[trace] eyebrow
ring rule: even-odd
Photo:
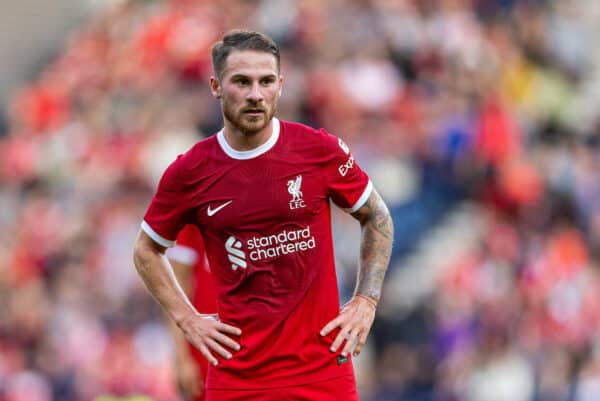
[[[249,75],[244,74],[240,73],[237,73],[233,75],[229,78],[232,80],[242,78],[251,79],[253,78]],[[275,74],[267,74],[259,77],[258,79],[272,78],[277,79],[277,75]]]

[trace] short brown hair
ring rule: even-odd
[[[269,53],[275,56],[278,72],[280,67],[280,52],[276,43],[268,36],[259,32],[247,30],[232,30],[225,33],[222,40],[214,44],[212,48],[212,62],[214,72],[218,79],[221,79],[225,66],[227,58],[233,50],[251,50]]]

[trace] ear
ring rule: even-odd
[[[282,94],[283,84],[283,75],[280,75],[279,78],[279,96],[280,98]]]
[[[217,99],[221,99],[222,96],[220,83],[218,79],[216,77],[212,76],[210,78],[210,89],[213,96]]]

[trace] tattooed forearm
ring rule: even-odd
[[[359,210],[352,214],[360,223],[362,231],[361,240],[359,268],[356,288],[355,293],[365,295],[379,301],[384,277],[390,258],[393,239],[393,226],[391,217],[385,204],[377,192],[374,189],[368,200]]]

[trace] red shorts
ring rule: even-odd
[[[332,379],[295,386],[290,386],[273,388],[258,390],[232,390],[210,389],[206,389],[206,401],[341,401],[359,401],[355,380],[354,376],[343,376]]]

